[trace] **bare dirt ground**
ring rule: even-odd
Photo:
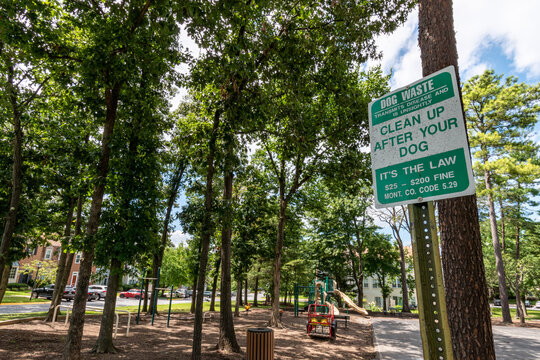
[[[135,325],[135,316],[132,316],[132,325],[129,336],[125,336],[127,317],[122,315],[115,345],[122,350],[116,354],[102,354],[98,355],[88,353],[98,337],[100,317],[87,317],[84,330],[82,352],[82,359],[128,359],[132,360],[151,359],[190,359],[192,343],[193,316],[186,314],[171,314],[170,328],[166,327],[167,315],[156,316],[155,326],[151,326],[151,317],[144,318],[139,325]],[[283,312],[283,329],[274,329],[275,345],[275,359],[293,359],[297,360],[326,358],[340,360],[366,359],[373,360],[376,355],[373,342],[371,322],[359,315],[351,314],[351,320],[347,328],[340,322],[336,340],[309,337],[306,333],[306,314],[294,319],[293,312]],[[0,326],[0,359],[60,359],[68,328],[62,322],[52,325],[39,320],[35,320],[30,322]],[[254,309],[247,315],[243,312],[235,321],[235,328],[238,341],[244,353],[240,354],[224,354],[213,349],[217,341],[219,333],[219,313],[213,313],[211,319],[207,319],[203,325],[203,342],[202,347],[203,359],[245,359],[247,328],[264,327],[269,317],[269,310]]]

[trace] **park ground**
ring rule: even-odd
[[[156,319],[154,326],[151,325],[151,317],[144,318],[139,325],[132,325],[129,336],[125,336],[127,322],[125,316],[121,317],[120,325],[115,345],[122,350],[116,354],[105,354],[97,355],[88,353],[98,337],[100,317],[87,317],[83,336],[82,353],[84,359],[190,359],[193,329],[193,316],[186,313],[171,314],[170,327],[166,328],[167,314],[162,312]],[[373,344],[371,321],[353,313],[347,329],[340,324],[336,340],[311,338],[306,334],[305,327],[306,321],[305,316],[295,318],[292,311],[285,311],[282,318],[284,327],[280,329],[274,329],[276,359],[348,359],[375,359],[376,353]],[[60,357],[68,329],[62,321],[54,324],[44,323],[41,319],[28,322],[0,326],[0,359],[52,359]],[[213,349],[217,341],[219,333],[219,313],[210,313],[203,325],[203,341],[202,345],[203,359],[245,359],[247,328],[265,327],[270,315],[268,309],[255,309],[248,312],[243,312],[235,320],[235,328],[238,341],[244,353],[240,354],[222,354]]]

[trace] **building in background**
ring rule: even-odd
[[[24,274],[22,270],[26,264],[29,264],[36,260],[41,261],[59,261],[61,250],[61,244],[59,241],[49,240],[47,246],[41,246],[31,249],[27,249],[27,257],[13,263],[9,274],[8,283],[31,283],[35,275],[34,273]],[[76,253],[70,271],[70,273],[67,284],[69,286],[73,286],[77,283],[81,258],[81,253]],[[96,267],[93,265],[92,273],[96,273]]]

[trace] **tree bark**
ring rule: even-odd
[[[66,273],[67,261],[69,251],[68,249],[69,239],[71,235],[71,231],[74,207],[75,207],[75,198],[71,198],[66,219],[66,222],[64,234],[64,239],[58,264],[52,300],[45,321],[50,322],[57,319],[53,319],[55,307],[60,305],[65,286],[63,286],[65,273]]]
[[[20,205],[20,198],[22,190],[22,144],[23,132],[21,122],[21,112],[18,104],[17,93],[13,84],[14,78],[14,69],[12,65],[8,67],[7,90],[12,111],[13,128],[14,132],[13,145],[13,158],[11,188],[11,193],[8,212],[5,218],[4,227],[2,238],[0,245],[0,280],[3,276],[3,272],[8,264],[9,256],[9,251],[17,219],[18,210]],[[1,294],[0,302],[2,301],[3,295]]]
[[[190,311],[193,315],[195,313],[196,307],[196,297],[197,287],[198,275],[199,271],[197,269],[197,274],[194,278],[192,286],[192,292],[191,307]]]
[[[363,280],[364,276],[363,271],[363,262],[362,255],[364,250],[363,245],[363,241],[361,237],[360,230],[356,218],[353,218],[353,224],[354,222],[356,240],[357,244],[358,262],[358,275],[357,275],[360,286],[358,286],[358,295],[357,302],[358,306],[363,307]]]
[[[248,305],[248,282],[247,273],[246,275],[244,287],[244,305]]]
[[[85,239],[85,249],[82,254],[82,258],[70,325],[64,349],[63,356],[63,360],[79,360],[80,356],[81,342],[84,324],[89,281],[92,269],[95,245],[95,236],[98,230],[103,198],[106,182],[111,149],[110,145],[112,139],[114,126],[117,115],[118,100],[120,89],[120,84],[116,83],[112,88],[105,89],[106,109],[106,120],[104,126],[101,148],[101,153],[98,168],[98,178],[94,189]]]
[[[112,257],[106,296],[100,328],[99,336],[91,352],[96,353],[117,353],[118,349],[113,345],[113,327],[115,319],[116,296],[121,278],[122,270],[122,263],[117,259]]]
[[[195,318],[192,351],[192,360],[197,360],[201,358],[202,325],[203,317],[202,307],[204,293],[203,295],[208,255],[208,250],[211,236],[213,231],[212,218],[211,220],[213,209],[212,205],[213,197],[213,189],[214,163],[217,135],[221,114],[219,110],[214,113],[213,127],[209,143],[209,148],[207,156],[207,170],[205,200],[205,211],[202,229],[201,244],[201,249],[199,265],[197,289],[199,290],[197,293],[193,292],[193,297],[197,296],[195,310]]]
[[[486,360],[495,359],[495,355],[486,281],[485,277],[476,195],[438,201],[441,242],[442,263],[445,283],[447,310],[455,359],[481,359]],[[419,44],[421,52],[423,75],[426,76],[447,66],[451,65],[455,66],[459,90],[459,76],[457,60],[457,51],[453,21],[452,1],[420,0],[419,5]]]
[[[363,276],[359,277],[357,269],[357,265],[355,261],[356,256],[354,251],[352,245],[349,244],[349,252],[351,257],[352,273],[354,281],[357,287],[357,304],[361,307],[363,307]]]
[[[220,272],[219,267],[220,269],[221,261],[221,253],[220,255],[217,259],[215,265],[215,272],[213,280],[212,290],[211,301],[209,309],[209,311],[215,311],[215,301],[217,289],[217,283]]]
[[[7,285],[9,280],[9,274],[11,270],[11,265],[6,265],[3,274],[2,272],[2,276],[0,279],[0,303],[3,298],[5,293],[7,289]]]
[[[506,281],[506,277],[498,233],[497,222],[494,203],[491,192],[492,191],[491,178],[491,172],[485,169],[484,176],[485,186],[486,186],[489,209],[489,213],[491,232],[493,246],[495,255],[495,259],[499,285],[499,294],[501,302],[501,306],[503,321],[503,323],[512,323],[512,321],[509,307],[508,292]],[[488,159],[484,159],[484,163],[486,163]]]
[[[399,247],[400,255],[400,262],[401,278],[402,300],[403,298],[402,312],[406,313],[410,313],[408,294],[407,280],[406,265],[405,253],[403,243],[400,236],[398,231],[396,238]]]
[[[506,252],[506,241],[505,216],[505,210],[502,198],[499,198],[500,214],[501,234],[502,253]]]
[[[258,274],[260,270],[260,265],[257,269],[257,274],[255,278],[254,298],[253,306],[258,306],[258,292],[259,282],[259,278]]]
[[[226,128],[224,142],[226,151],[224,169],[224,192],[223,196],[225,204],[225,216],[222,221],[221,258],[221,283],[220,314],[220,333],[217,348],[223,351],[230,352],[241,352],[240,347],[238,344],[235,332],[231,306],[231,248],[232,226],[233,217],[232,212],[233,175],[234,140],[231,128]]]
[[[148,307],[149,281],[145,281],[144,286],[144,294],[143,303],[142,312],[147,312],[148,314]],[[193,314],[193,309],[192,312]]]
[[[238,280],[237,281],[237,288],[236,295],[235,310],[234,315],[235,317],[239,317],[239,309],[242,296],[242,281],[239,276]]]
[[[273,279],[273,286],[272,309],[271,317],[269,322],[269,326],[274,327],[281,327],[280,316],[280,277],[281,263],[286,217],[287,203],[284,197],[284,181],[280,181],[280,208],[277,237],[275,249],[275,253]]]
[[[171,188],[166,211],[165,218],[163,224],[163,229],[160,244],[156,254],[154,254],[153,259],[153,266],[152,277],[157,279],[158,270],[162,265],[163,258],[165,249],[167,245],[168,234],[170,219],[173,207],[176,200],[181,181],[185,167],[185,164],[179,165],[174,174],[171,183]],[[154,304],[151,300],[148,312],[152,313]],[[157,280],[152,280],[153,285],[152,287],[154,290],[157,286]]]

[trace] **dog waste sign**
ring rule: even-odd
[[[375,195],[375,206],[378,208],[429,201],[474,194],[475,190],[468,144],[454,67],[450,66],[373,101],[369,105],[372,170]]]

